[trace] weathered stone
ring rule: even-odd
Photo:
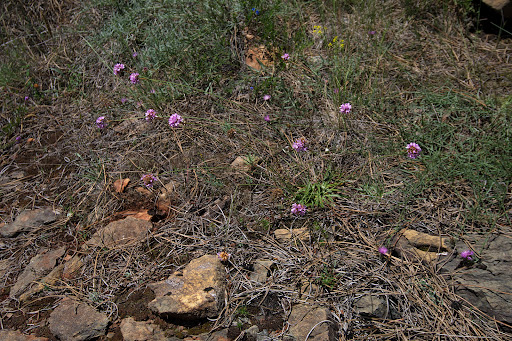
[[[52,223],[56,220],[58,216],[57,212],[49,208],[43,208],[45,209],[27,210],[20,213],[16,218],[14,222],[7,224],[0,230],[0,234],[4,237],[13,237],[21,233],[33,231],[41,227],[46,224]]]
[[[395,250],[403,257],[418,258],[425,262],[430,263],[437,261],[442,256],[448,255],[448,252],[452,250],[452,247],[450,239],[446,237],[434,236],[424,233],[408,229],[404,229],[397,233],[392,243],[395,246]]]
[[[250,280],[253,281],[260,283],[265,283],[268,277],[271,270],[271,268],[274,263],[273,261],[269,260],[256,260],[254,264],[254,271],[252,272],[250,276]]]
[[[40,279],[51,271],[55,267],[57,259],[63,255],[65,251],[65,247],[64,246],[57,249],[43,253],[41,253],[32,258],[23,272],[18,277],[17,281],[10,290],[10,297],[14,298],[25,291],[29,287],[32,282]]]
[[[35,284],[30,287],[27,291],[20,295],[19,299],[20,303],[25,301],[33,295],[42,291],[48,286],[55,285],[58,280],[60,279],[64,268],[64,264],[61,264],[55,267],[54,267],[52,271],[47,275]]]
[[[376,296],[370,295],[365,295],[355,301],[354,306],[356,312],[363,316],[369,317],[386,318],[392,318],[395,314],[388,305],[385,299]]]
[[[453,274],[456,287],[456,293],[481,310],[488,315],[508,324],[512,324],[512,296],[506,293],[512,292],[512,240],[509,236],[503,235],[499,235],[491,237],[487,248],[480,253],[480,263],[469,268],[463,267],[458,269],[459,271]],[[460,263],[465,266],[461,257],[458,257]]]
[[[62,274],[62,278],[66,279],[70,279],[75,277],[83,266],[84,264],[78,254],[74,256],[71,259],[65,263],[64,264],[64,268]]]
[[[109,321],[106,315],[98,312],[93,308],[86,304],[75,301],[68,298],[64,298],[51,314],[48,320],[50,330],[58,339],[65,341],[76,341],[89,340],[105,334]]]
[[[310,236],[309,230],[306,228],[300,228],[296,229],[278,229],[274,231],[274,234],[276,238],[280,241],[284,241],[291,240],[293,236],[293,238],[299,238],[300,240],[307,241],[309,240]]]
[[[189,320],[199,319],[207,317],[212,318],[218,316],[222,308],[224,302],[225,280],[225,271],[223,266],[217,256],[210,255],[206,255],[191,261],[185,268],[182,274],[173,274],[167,280],[154,283],[148,286],[155,292],[155,299],[148,304],[150,309],[166,317],[172,317],[180,319]]]
[[[176,183],[173,181],[161,188],[155,206],[157,210],[158,214],[164,215],[168,215],[170,211],[172,206],[178,204],[178,196],[176,192],[175,193]]]
[[[292,310],[288,322],[290,324],[289,333],[298,341],[304,340],[315,341],[335,341],[335,324],[333,323],[330,311],[326,308],[311,306],[303,304],[299,304],[292,307]]]
[[[139,242],[145,238],[152,226],[151,222],[129,216],[124,219],[112,222],[102,229],[96,232],[86,244],[90,246],[99,246],[112,248],[118,246],[123,246]]]
[[[49,339],[45,337],[38,337],[31,335],[25,335],[18,331],[3,329],[5,330],[0,330],[0,341],[46,341]]]
[[[243,172],[248,172],[254,169],[254,167],[257,163],[261,161],[261,158],[252,156],[239,156],[231,163],[231,167],[236,170]]]
[[[159,326],[155,324],[150,321],[135,321],[132,317],[128,317],[121,321],[120,328],[124,341],[168,341],[168,339],[165,335]]]

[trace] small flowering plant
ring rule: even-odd
[[[224,263],[224,262],[228,262],[232,255],[224,251],[222,251],[217,253],[217,257]]]
[[[177,113],[170,115],[168,122],[170,127],[176,127],[181,123],[183,122],[183,118],[178,114]]]
[[[153,187],[153,183],[158,180],[153,174],[149,173],[143,175],[140,180],[143,182],[147,189]]]
[[[271,96],[267,94],[263,96],[263,100],[266,101],[270,100],[271,98]]]
[[[132,73],[129,78],[131,83],[133,84],[137,84],[140,83],[139,77],[139,73]]]
[[[306,214],[307,208],[307,207],[299,203],[294,203],[292,204],[291,213],[297,216],[303,216]]]
[[[461,252],[460,256],[464,259],[468,261],[473,261],[473,257],[474,253],[472,250],[466,250],[462,252]]]
[[[386,255],[387,254],[389,250],[384,246],[381,246],[378,250],[382,255]]]
[[[409,158],[414,159],[418,158],[420,153],[422,150],[418,144],[414,143],[409,143],[406,147],[408,155]]]
[[[313,33],[318,35],[322,35],[325,32],[326,28],[319,25],[315,25],[314,27],[313,25]]]
[[[306,147],[307,141],[304,137],[302,137],[298,139],[292,144],[293,149],[294,149],[297,151],[307,151],[307,145]]]
[[[96,119],[95,123],[98,128],[101,129],[105,128],[107,125],[106,119],[105,116],[101,116]]]
[[[339,112],[343,114],[347,114],[351,112],[352,107],[350,103],[343,103],[339,108]]]
[[[117,75],[121,75],[125,68],[125,65],[121,63],[118,63],[114,65],[113,70],[114,74]]]
[[[269,121],[271,120],[269,115],[268,114],[264,116],[264,120],[267,122],[271,122]]]
[[[284,61],[288,61],[290,57],[288,53],[284,53],[281,57]]]
[[[157,116],[155,110],[151,109],[150,109],[146,111],[145,115],[145,119],[146,121],[150,121],[154,120]]]
[[[333,42],[329,42],[328,45],[330,48],[334,48],[343,49],[345,45],[344,42],[344,40],[341,40],[337,37],[339,36],[335,36],[332,41]]]

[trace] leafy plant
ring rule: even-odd
[[[295,201],[299,202],[309,207],[317,207],[324,208],[325,206],[329,206],[333,204],[335,199],[340,197],[336,183],[332,183],[324,181],[316,183],[309,183],[302,187],[298,189],[294,197]]]

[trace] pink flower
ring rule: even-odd
[[[306,214],[306,210],[307,210],[306,206],[305,206],[301,204],[294,203],[293,205],[292,203],[291,213],[298,216],[303,216]]]
[[[352,108],[351,104],[349,103],[344,103],[346,104],[342,104],[339,108],[340,113],[346,113],[346,114],[350,113],[350,112]]]
[[[121,98],[121,103],[124,104],[129,100],[126,98]]]
[[[265,115],[264,118],[264,119],[266,122],[270,122],[270,118],[269,115]]]
[[[137,52],[133,52],[132,57],[135,58],[139,55],[138,54]]]
[[[263,96],[263,100],[266,101],[270,100],[271,96],[267,94]]]
[[[406,147],[408,153],[408,157],[412,159],[416,159],[419,155],[421,151],[422,150],[418,144],[414,143],[409,143]]]
[[[459,255],[463,258],[470,261],[472,260],[472,257],[471,256],[475,253],[471,250],[466,250],[464,251]]]
[[[115,75],[120,75],[123,71],[125,67],[125,65],[120,63],[116,64],[115,64],[113,68],[113,71]]]
[[[147,188],[153,187],[153,182],[157,181],[157,179],[153,174],[149,173],[150,174],[145,174],[141,177],[140,181],[141,180]]]
[[[101,116],[97,118],[95,122],[98,128],[101,129],[105,128],[107,124],[105,118],[105,116]]]
[[[156,92],[156,90],[155,89],[151,89],[150,92],[151,94],[155,94]]]
[[[380,253],[384,255],[388,253],[388,249],[384,246],[382,246],[378,249],[379,253]]]
[[[139,77],[139,73],[132,73],[129,78],[131,83],[134,84],[138,84],[140,82]]]
[[[177,127],[182,121],[183,123],[183,118],[178,114],[176,113],[171,115],[168,122],[171,127]]]
[[[296,151],[307,151],[307,147],[306,146],[307,141],[304,137],[302,137],[298,139],[292,144],[292,146]]]
[[[145,116],[146,121],[151,121],[155,119],[157,117],[156,114],[155,110],[151,109],[150,109],[146,111]]]
[[[281,58],[286,61],[289,60],[290,57],[288,53],[286,53],[282,55]]]

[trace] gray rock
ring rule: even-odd
[[[512,296],[506,293],[512,292],[512,240],[509,236],[503,235],[491,237],[488,247],[483,250],[480,255],[481,262],[470,267],[459,268],[457,272],[452,275],[456,286],[456,293],[481,310],[488,315],[508,324],[512,324]]]
[[[66,341],[78,341],[89,340],[105,334],[109,321],[106,315],[98,312],[93,308],[86,304],[75,301],[68,298],[64,298],[51,314],[48,320],[50,330],[59,340]]]
[[[361,315],[369,317],[386,318],[393,318],[394,312],[387,303],[387,301],[383,298],[371,295],[365,295],[355,301],[354,307],[357,313]]]
[[[102,229],[96,232],[86,244],[89,246],[111,247],[122,246],[139,242],[145,238],[152,227],[152,223],[148,221],[129,216],[124,219],[112,222]]]
[[[20,213],[16,218],[14,222],[7,224],[0,230],[0,234],[4,237],[14,237],[19,234],[22,233],[36,230],[44,225],[56,221],[58,214],[50,208],[43,208],[45,209],[27,210]]]
[[[25,335],[18,331],[16,331],[4,329],[5,330],[0,330],[0,341],[46,341],[49,339],[45,337],[38,337],[31,335]]]
[[[335,326],[329,309],[316,306],[311,306],[303,304],[299,304],[292,307],[292,310],[288,322],[290,324],[289,333],[298,341],[306,340],[313,341],[332,341],[336,340],[335,335]]]
[[[212,318],[217,316],[223,308],[225,287],[225,272],[224,267],[217,256],[210,255],[206,255],[191,261],[185,268],[182,274],[177,273],[172,275],[166,280],[150,284],[149,286],[155,293],[155,299],[148,304],[149,308],[157,313],[167,317],[172,317],[185,320],[193,320],[208,317]]]
[[[39,254],[33,257],[23,272],[19,275],[17,280],[10,291],[10,297],[13,298],[24,292],[31,284],[31,283],[40,279],[46,275],[55,267],[57,259],[64,255],[66,249],[64,246],[57,249]]]
[[[168,339],[163,332],[159,326],[155,324],[150,321],[135,321],[132,317],[128,317],[121,321],[120,328],[124,341],[168,341]]]
[[[253,281],[260,283],[265,283],[271,270],[271,268],[274,263],[273,261],[269,260],[256,260],[254,264],[254,270],[251,274],[250,276],[250,280]]]

